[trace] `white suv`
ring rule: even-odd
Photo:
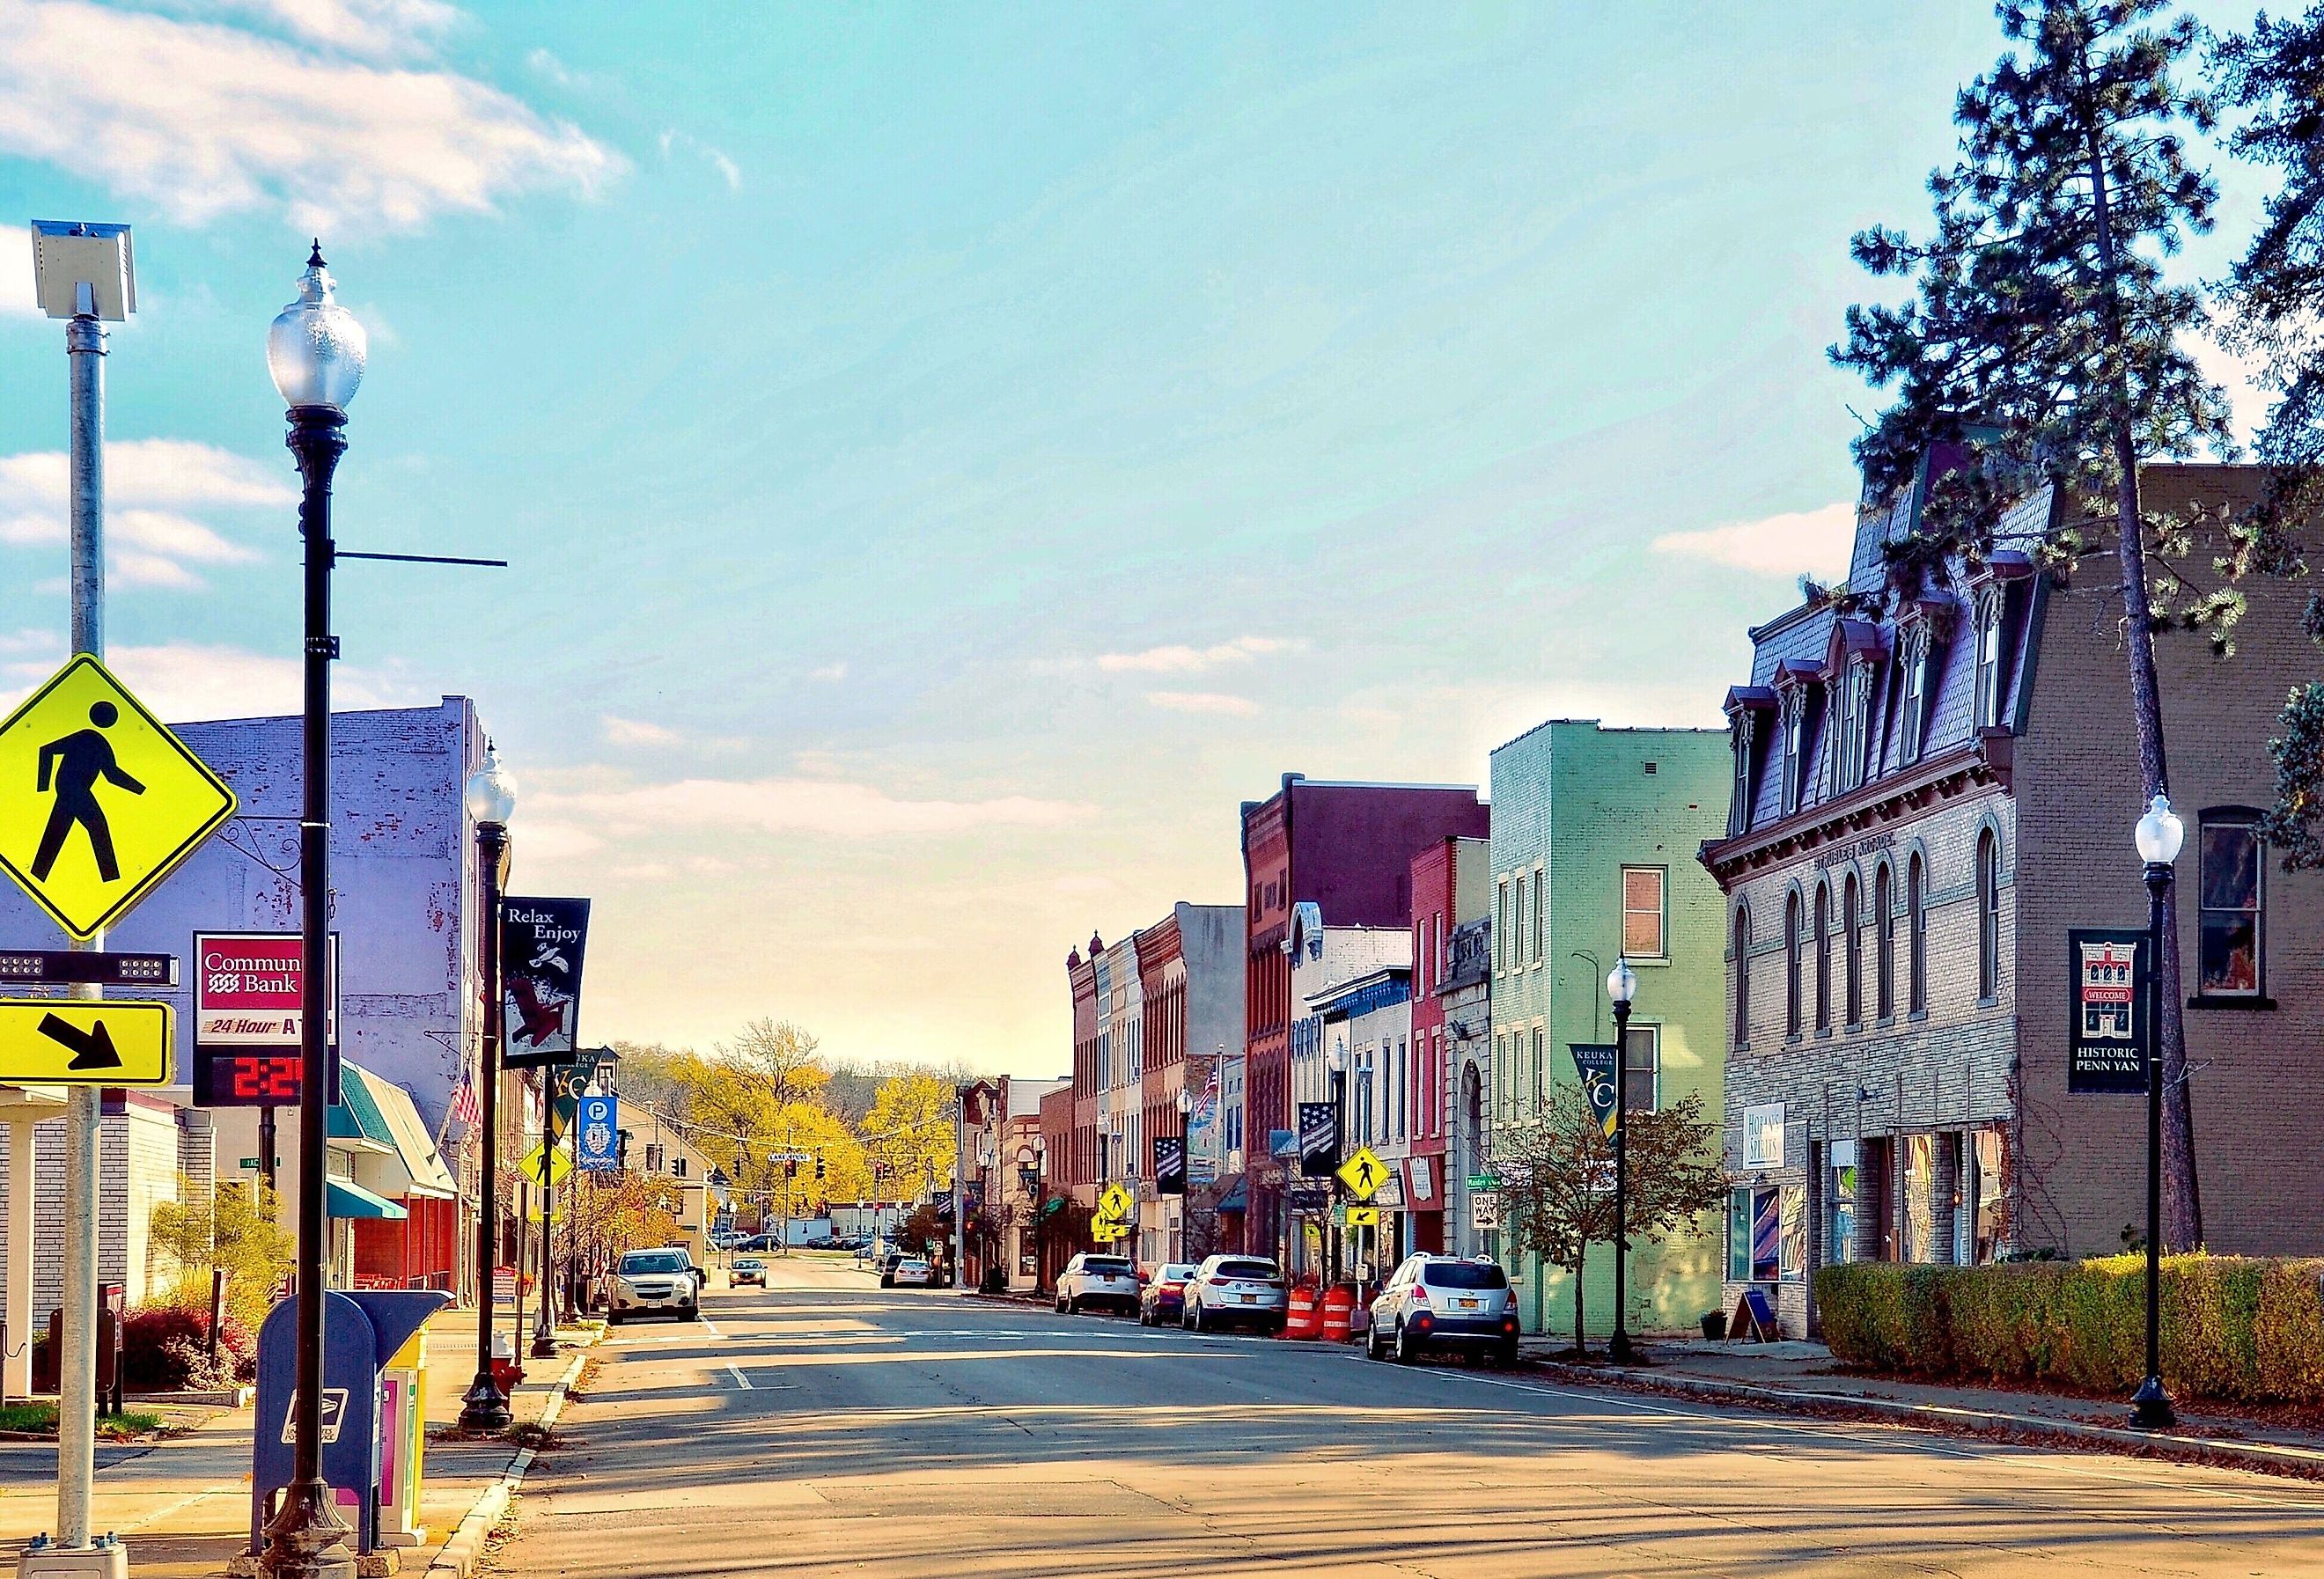
[[[1056,1308],[1060,1314],[1077,1314],[1089,1305],[1110,1306],[1125,1314],[1136,1314],[1139,1305],[1140,1283],[1134,1262],[1125,1257],[1084,1253],[1074,1255],[1058,1277]]]
[[[632,1251],[622,1256],[615,1269],[608,1314],[608,1325],[619,1325],[630,1317],[650,1314],[670,1314],[680,1319],[698,1319],[699,1277],[685,1248]]]

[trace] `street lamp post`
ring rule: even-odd
[[[2133,1422],[2142,1428],[2164,1429],[2176,1424],[2172,1404],[2160,1374],[2159,1296],[2161,1245],[2161,1137],[2163,1098],[2160,991],[2164,920],[2174,877],[2174,864],[2183,842],[2184,824],[2172,812],[2167,795],[2157,794],[2135,828],[2135,843],[2142,861],[2150,903],[2147,969],[2146,1115],[2145,1374],[2133,1399]]]
[[[1614,1131],[1615,1217],[1614,1327],[1609,1346],[1609,1359],[1619,1365],[1632,1363],[1634,1354],[1627,1327],[1627,1030],[1638,980],[1626,959],[1619,958],[1604,982],[1613,1012],[1616,1034],[1614,1063],[1616,1126]]]
[[[1343,1049],[1335,1044],[1326,1051],[1325,1062],[1333,1126],[1333,1143],[1334,1171],[1330,1186],[1333,1201],[1336,1207],[1342,1187],[1336,1173],[1337,1165],[1343,1160],[1345,1123],[1346,1056]],[[1328,1231],[1332,1248],[1329,1269],[1330,1281],[1336,1286],[1342,1273],[1342,1230],[1334,1226]]]
[[[270,326],[267,352],[270,372],[289,410],[288,443],[302,475],[300,529],[304,544],[304,678],[300,847],[302,1017],[293,1476],[280,1509],[267,1526],[261,1568],[276,1576],[354,1576],[356,1564],[344,1539],[348,1531],[322,1474],[324,1303],[327,1253],[326,1184],[329,1066],[326,957],[329,915],[329,663],[337,654],[330,627],[331,482],[344,444],[345,409],[361,382],[368,339],[355,317],[339,305],[318,242],[311,252],[297,298]]]
[[[555,1191],[553,1169],[555,1146],[552,1137],[556,1098],[554,1076],[545,1069],[540,1075],[540,1093],[544,1106],[541,1149],[543,1159],[541,1172],[542,1227],[540,1254],[540,1295],[529,1355],[538,1359],[554,1358],[559,1351],[555,1334],[553,1253]]]
[[[479,1308],[476,1372],[465,1397],[459,1423],[464,1431],[495,1432],[506,1429],[512,1419],[509,1403],[493,1373],[491,1343],[493,1323],[498,1207],[497,1180],[502,994],[501,921],[503,887],[509,852],[508,823],[515,806],[516,785],[488,742],[484,759],[465,785],[466,808],[476,825],[483,886],[481,952],[484,1012],[479,1056],[481,1152],[476,1246],[476,1276]]]
[[[1182,1085],[1176,1098],[1176,1106],[1180,1119],[1180,1154],[1181,1181],[1179,1198],[1178,1225],[1173,1258],[1181,1262],[1185,1261],[1188,1186],[1191,1180],[1191,1154],[1188,1140],[1189,1122],[1194,1102],[1191,1093]]]

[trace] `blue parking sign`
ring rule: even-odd
[[[617,1098],[612,1096],[583,1096],[577,1101],[577,1161],[580,1168],[586,1170],[610,1170],[620,1167]]]

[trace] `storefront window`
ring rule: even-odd
[[[2007,1218],[2002,1169],[2002,1134],[1997,1130],[1981,1130],[1973,1134],[1976,1198],[1974,1260],[1977,1264],[1991,1263],[1999,1253]]]
[[[1934,1137],[1923,1133],[1904,1137],[1904,1202],[1902,1261],[1917,1263],[1932,1262],[1935,1251],[1933,1222]]]
[[[1828,1198],[1831,1203],[1831,1216],[1825,1264],[1845,1264],[1854,1259],[1858,1200],[1857,1145],[1852,1140],[1831,1143]]]
[[[1731,1189],[1729,1212],[1729,1279],[1734,1281],[1774,1281],[1780,1276],[1799,1276],[1797,1271],[1785,1271],[1785,1196],[1795,1191],[1768,1188]],[[1803,1266],[1803,1243],[1799,1264]]]
[[[1804,1278],[1807,1262],[1806,1191],[1804,1186],[1784,1186],[1779,1192],[1779,1276],[1787,1281]]]

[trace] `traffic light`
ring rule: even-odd
[[[797,1159],[786,1159],[785,1167],[787,1180],[796,1180],[798,1167]]]
[[[815,1169],[815,1179],[818,1183],[823,1182],[825,1177],[825,1160],[818,1154],[814,1160]]]

